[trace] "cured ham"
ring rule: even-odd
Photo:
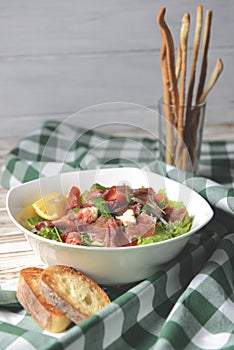
[[[161,190],[157,193],[152,187],[146,188],[145,187],[133,189],[125,185],[106,187],[99,184],[94,184],[89,190],[85,190],[82,194],[78,187],[74,186],[71,189],[67,197],[67,208],[65,214],[55,220],[42,220],[38,218],[32,228],[33,232],[47,238],[49,237],[50,230],[54,231],[51,238],[68,244],[77,245],[83,245],[105,247],[121,247],[152,243],[165,239],[172,238],[189,230],[193,219],[189,217],[186,207],[180,202],[170,201],[167,197],[165,190]],[[35,220],[31,218],[31,223]]]

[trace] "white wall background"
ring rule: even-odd
[[[190,49],[192,44],[195,24],[196,8],[201,2],[196,0],[155,0],[86,0],[0,0],[0,137],[21,135],[38,126],[46,119],[62,119],[79,110],[96,104],[113,101],[122,101],[140,104],[154,109],[162,92],[159,54],[161,39],[156,20],[158,11],[163,5],[167,7],[166,19],[173,33],[175,42],[178,43],[181,18],[185,12],[189,12],[191,16]],[[234,7],[234,0],[203,0],[204,10],[213,9],[213,19],[209,56],[208,77],[218,57],[222,57],[224,64],[224,70],[216,86],[209,96],[206,120],[207,124],[234,123]]]

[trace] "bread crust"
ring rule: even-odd
[[[48,301],[40,292],[39,283],[41,275],[44,269],[33,267],[21,269],[18,282],[18,287],[16,292],[16,296],[19,302],[30,315],[39,326],[51,332],[63,332],[68,326],[71,322],[68,318],[55,307],[51,304]]]
[[[103,289],[90,278],[82,273],[71,267],[60,265],[54,265],[43,269],[35,267],[26,268],[21,270],[19,276],[18,286],[16,294],[17,299],[38,325],[44,329],[53,332],[61,332],[65,330],[72,321],[77,324],[88,318],[100,309],[110,303],[110,299]]]
[[[49,302],[65,314],[70,319],[77,324],[94,314],[100,309],[110,303],[110,299],[103,289],[90,278],[82,273],[71,267],[60,265],[51,265],[42,272],[40,282],[40,288],[41,294],[45,296]]]

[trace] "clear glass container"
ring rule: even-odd
[[[198,168],[200,156],[203,131],[206,106],[206,102],[199,105],[183,106],[176,107],[173,105],[164,104],[162,97],[158,102],[159,120],[159,147],[160,159],[168,164],[175,166],[180,169],[191,172],[196,173],[198,172]]]

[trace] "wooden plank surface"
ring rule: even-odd
[[[7,190],[0,187],[0,284],[2,283],[18,277],[19,270],[27,266],[44,266],[40,260],[35,254],[32,250],[29,244],[22,233],[15,226],[11,221],[8,216],[6,208],[6,198]],[[10,149],[12,149],[17,143],[18,139],[14,137],[15,138],[4,138],[0,139],[0,168],[1,170],[5,158]]]

